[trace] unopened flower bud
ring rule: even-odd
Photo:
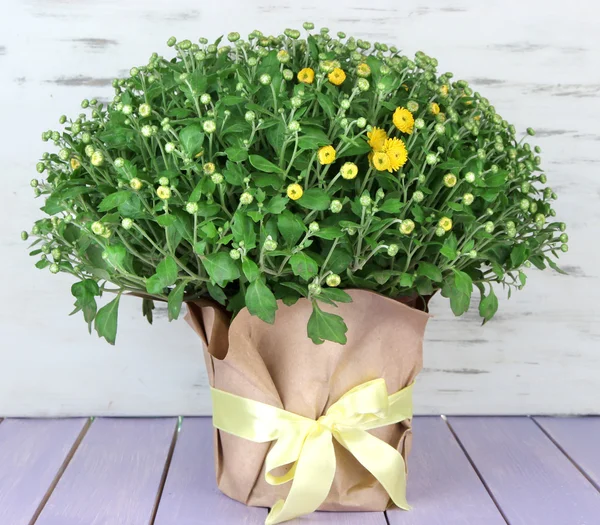
[[[259,78],[259,82],[263,85],[270,85],[272,80],[271,76],[269,74],[263,73]]]
[[[121,225],[125,230],[129,230],[133,227],[134,221],[130,218],[124,218],[121,223]]]
[[[248,205],[252,203],[254,199],[253,200],[253,196],[250,193],[246,192],[245,192],[241,194],[240,199],[240,203],[243,205]]]
[[[410,219],[405,219],[400,223],[399,230],[400,232],[405,235],[409,235],[413,231],[415,227],[415,223]]]
[[[495,227],[494,223],[491,221],[487,221],[484,226],[485,231],[490,234],[494,232]]]
[[[311,233],[315,233],[319,232],[320,228],[320,227],[318,223],[313,221],[309,225],[309,230]]]
[[[216,130],[216,124],[214,120],[207,120],[203,122],[203,129],[206,133],[210,134],[215,132]]]
[[[412,200],[418,203],[422,202],[424,198],[424,195],[422,191],[418,190],[413,193]]]
[[[426,156],[426,163],[430,165],[433,165],[437,163],[437,156],[433,153],[428,153]]]
[[[370,205],[371,203],[371,199],[369,195],[367,194],[363,194],[360,198],[360,204],[364,207],[366,207]]]
[[[475,181],[476,177],[474,173],[473,172],[469,172],[465,174],[465,179],[467,182],[472,184]]]
[[[392,257],[396,255],[397,254],[399,250],[399,246],[396,244],[392,244],[388,246],[387,250],[387,254]]]
[[[60,270],[59,265],[55,263],[54,263],[49,266],[49,271],[53,274],[57,274]],[[565,251],[567,250],[562,250]],[[566,246],[565,244],[564,246]]]
[[[93,233],[97,235],[101,235],[104,233],[105,229],[104,225],[101,222],[97,221],[91,225],[91,229]]]
[[[311,282],[308,286],[308,288],[310,295],[314,296],[318,296],[322,291],[322,290],[321,286],[317,283],[315,282]]]
[[[97,167],[101,166],[104,162],[104,156],[102,152],[98,151],[94,151],[91,156],[91,163],[92,165]]]
[[[263,245],[263,249],[267,252],[271,252],[276,250],[278,246],[278,243],[270,236],[268,236],[265,241]]]
[[[211,181],[216,184],[220,184],[223,182],[224,178],[222,174],[220,173],[213,173],[215,174],[211,175]]]
[[[152,109],[150,105],[146,103],[139,105],[138,111],[141,117],[148,117],[152,114]]]
[[[356,122],[357,127],[361,129],[365,127],[367,123],[366,119],[363,117],[361,117],[357,119]]]
[[[337,213],[341,212],[343,206],[340,200],[333,200],[330,205],[330,211],[333,213]]]
[[[562,244],[560,248],[562,252],[565,252],[565,254],[568,250],[568,245],[566,244]]]

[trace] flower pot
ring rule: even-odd
[[[211,387],[313,419],[318,419],[346,392],[368,381],[383,378],[390,394],[411,385],[422,368],[422,341],[429,314],[396,301],[366,290],[348,290],[353,302],[323,309],[342,315],[348,327],[346,346],[332,343],[316,345],[307,337],[306,328],[312,309],[311,302],[304,298],[289,307],[279,301],[275,322],[270,325],[251,315],[245,308],[230,323],[228,314],[215,306],[200,302],[189,303],[188,321],[205,342],[205,359]],[[291,484],[271,485],[265,481],[265,459],[273,443],[256,443],[220,430],[215,430],[215,453],[217,484],[222,492],[234,499],[251,506],[271,507],[279,500],[286,498]],[[390,497],[384,488],[349,451],[334,441],[337,467],[330,492],[318,510],[337,511],[382,511],[390,506]],[[406,459],[411,443],[411,418],[369,432],[394,448]]]

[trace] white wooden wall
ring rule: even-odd
[[[81,98],[112,98],[111,79],[146,61],[152,51],[168,52],[164,43],[172,33],[180,38],[214,37],[233,30],[245,33],[256,27],[270,34],[309,21],[374,41],[394,43],[410,54],[421,48],[439,59],[440,67],[468,80],[494,103],[500,114],[522,129],[534,126],[551,183],[560,196],[555,208],[569,226],[570,250],[562,260],[569,276],[532,271],[526,289],[503,303],[495,320],[481,328],[475,311],[456,321],[442,297],[434,300],[425,351],[425,369],[417,386],[417,412],[463,414],[600,413],[600,242],[600,177],[600,38],[598,30],[599,5],[596,0],[576,0],[568,3],[558,0],[338,0],[327,2],[320,0],[228,0],[216,2],[197,0],[0,0],[0,412],[0,416],[206,414],[210,410],[200,342],[183,321],[169,324],[160,310],[153,328],[142,319],[137,299],[123,299],[117,347],[111,347],[88,334],[83,320],[67,316],[72,304],[68,278],[37,271],[18,236],[38,215],[41,202],[32,200],[29,180],[36,175],[34,166],[45,145],[38,139],[42,130],[56,128],[59,114],[76,114]]]

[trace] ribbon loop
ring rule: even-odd
[[[293,481],[287,499],[278,501],[272,508],[264,525],[274,525],[317,510],[329,494],[336,470],[336,461],[333,443],[334,438],[355,457],[381,484],[398,507],[409,510],[406,498],[406,472],[404,460],[396,449],[366,431],[396,423],[412,417],[412,384],[389,397],[384,379],[377,379],[362,384],[348,391],[316,421],[275,407],[212,388],[214,426],[223,431],[256,442],[275,441],[265,460],[266,480],[271,486]],[[291,464],[289,471],[281,476],[272,475],[273,470]]]

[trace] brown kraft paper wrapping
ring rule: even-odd
[[[292,306],[286,306],[279,300],[275,323],[270,325],[242,310],[230,324],[228,314],[208,303],[199,302],[189,303],[186,319],[205,342],[205,360],[211,386],[246,398],[269,404],[316,420],[344,394],[355,386],[377,378],[385,378],[389,394],[394,393],[412,383],[422,368],[422,342],[429,315],[392,299],[364,290],[347,290],[354,301],[333,307],[324,306],[324,310],[341,315],[348,326],[346,346],[327,341],[317,346],[307,337],[306,328],[312,309],[310,301],[302,298]],[[275,486],[269,485],[265,480],[264,461],[272,443],[255,443],[215,429],[215,453],[217,484],[220,490],[231,498],[252,506],[272,507],[276,501],[287,497],[291,483]],[[337,468],[331,491],[319,510],[336,511],[384,511],[390,502],[388,494],[369,472],[344,448],[334,440]],[[372,434],[397,449],[406,460],[411,445],[411,420],[373,430]]]

